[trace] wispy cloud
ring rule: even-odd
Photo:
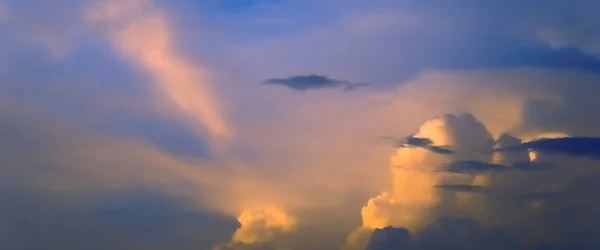
[[[158,8],[150,0],[128,0],[126,1],[107,1],[97,2],[87,14],[87,19],[92,22],[104,25],[106,33],[116,50],[132,63],[153,77],[154,87],[161,96],[180,113],[184,114],[191,123],[195,126],[199,125],[207,129],[212,139],[218,140],[228,137],[232,134],[222,113],[221,107],[209,80],[208,73],[205,68],[186,57],[176,50],[174,43],[175,37],[172,30],[170,21],[162,9]]]
[[[326,76],[318,75],[307,75],[303,76],[296,76],[285,78],[275,78],[267,79],[263,84],[272,85],[280,85],[285,86],[298,91],[304,91],[312,89],[342,88],[347,91],[355,89],[355,88],[368,85],[368,83],[356,83],[343,80],[339,80],[330,78]]]

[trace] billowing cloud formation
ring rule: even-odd
[[[410,234],[406,230],[387,227],[393,223],[392,218],[408,214],[404,211],[392,209],[396,202],[390,194],[386,194],[370,201],[367,207],[376,207],[380,218],[386,218],[379,221],[380,226],[376,227],[367,248],[380,250],[397,249],[480,249],[494,241],[493,247],[500,249],[556,249],[554,247],[565,247],[569,249],[588,248],[600,244],[592,235],[597,235],[597,231],[584,233],[592,238],[582,238],[574,232],[592,225],[588,221],[573,219],[566,219],[564,213],[566,208],[582,202],[587,205],[585,194],[600,190],[600,185],[592,184],[590,180],[597,177],[600,171],[592,167],[598,163],[593,160],[572,157],[586,156],[594,158],[596,138],[562,137],[563,133],[541,133],[528,136],[536,139],[523,143],[521,139],[503,133],[496,142],[496,154],[500,153],[502,157],[490,157],[486,159],[453,161],[439,165],[443,171],[465,174],[476,177],[469,180],[463,179],[440,178],[438,184],[432,183],[436,189],[448,192],[447,196],[437,193],[438,202],[431,206],[428,220],[423,220],[424,226],[410,229],[412,225],[395,227],[409,228]],[[580,209],[576,210],[594,218],[600,215],[591,208]],[[532,150],[537,154],[529,162],[523,162],[527,157],[527,150]],[[460,220],[443,218],[448,215],[469,218]],[[420,178],[419,175],[411,173],[405,180]],[[560,216],[560,225],[551,224]],[[543,171],[506,171],[508,170],[547,170]],[[493,148],[489,146],[481,148],[488,152]],[[468,234],[468,239],[458,236]],[[366,234],[366,231],[354,231]],[[562,228],[568,224],[569,229]],[[423,212],[420,217],[426,218]]]
[[[444,200],[436,186],[448,181],[469,183],[473,177],[454,177],[443,174],[439,171],[444,163],[454,160],[489,160],[494,142],[490,134],[480,121],[470,114],[462,114],[460,115],[447,115],[442,118],[428,121],[422,125],[415,137],[420,138],[431,138],[424,144],[448,145],[457,151],[452,154],[439,154],[420,147],[400,147],[392,158],[393,187],[391,192],[385,192],[378,196],[369,200],[366,206],[362,208],[363,227],[371,230],[391,226],[398,226],[407,228],[411,230],[418,231],[431,220],[435,209]],[[362,234],[364,230],[359,229],[352,234]],[[360,236],[351,235],[349,241]],[[357,244],[352,241],[348,244]]]
[[[266,80],[264,83],[270,85],[280,85],[288,87],[298,91],[304,91],[312,89],[340,88],[342,88],[345,90],[352,90],[358,87],[369,85],[366,83],[355,83],[347,81],[341,80],[332,79],[326,76],[316,75],[307,75],[305,76],[295,76],[287,78],[274,78]]]
[[[273,206],[259,206],[243,210],[238,219],[241,227],[235,232],[230,242],[226,244],[215,246],[214,250],[232,250],[271,249],[273,241],[282,234],[291,232],[296,229],[297,224],[296,219],[292,217],[279,207]]]
[[[175,47],[173,31],[166,14],[149,0],[128,0],[122,1],[110,0],[96,2],[87,15],[88,20],[95,23],[101,24],[113,45],[122,55],[139,68],[149,73],[152,77],[155,84],[155,89],[166,99],[167,103],[186,116],[194,126],[202,125],[215,140],[226,138],[232,134],[228,127],[208,77],[208,72],[199,65],[181,54]],[[162,106],[162,102],[157,102],[156,106]]]
[[[279,233],[287,233],[293,230],[296,225],[296,220],[280,208],[272,206],[265,206],[263,207],[251,208],[243,211],[238,218],[241,226],[235,233],[232,239],[233,242],[251,243],[262,242],[267,242],[274,239]]]

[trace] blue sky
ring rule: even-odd
[[[409,245],[415,249],[441,249],[437,242],[460,249],[479,249],[490,241],[505,249],[544,249],[555,246],[589,249],[600,245],[594,218],[600,218],[593,193],[599,191],[597,161],[599,129],[600,32],[595,1],[452,1],[268,0],[246,1],[87,0],[83,1],[0,0],[0,136],[0,200],[0,249],[175,249],[216,250],[395,249],[393,244]],[[376,232],[406,240],[379,243]],[[457,240],[443,236],[457,230],[473,236]],[[379,230],[390,226],[409,230],[411,236],[406,239],[404,230]],[[524,171],[531,166],[552,166],[541,171]],[[488,166],[516,171],[484,171]],[[428,145],[411,145],[410,137]],[[512,138],[508,146],[498,138]],[[460,166],[450,172],[445,166]],[[586,221],[575,215],[586,214]]]

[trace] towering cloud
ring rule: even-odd
[[[532,132],[522,139],[504,133],[494,142],[490,143],[491,139],[484,126],[469,115],[463,115],[458,121],[455,115],[427,122],[421,127],[418,137],[433,138],[425,144],[450,145],[457,151],[440,159],[440,154],[424,151],[420,154],[403,150],[423,148],[400,148],[392,160],[403,163],[405,177],[399,180],[398,173],[394,171],[394,189],[370,200],[363,210],[363,226],[349,236],[349,249],[385,250],[398,249],[480,249],[484,247],[494,249],[584,249],[597,247],[600,243],[596,238],[598,234],[593,221],[600,216],[597,202],[591,202],[589,196],[600,190],[600,185],[593,181],[598,177],[597,161],[598,139],[593,137],[569,137],[563,132]],[[455,175],[437,175],[429,170],[437,168]],[[460,128],[470,128],[466,134],[454,128],[453,124],[460,124]],[[431,186],[446,193],[433,192]],[[585,214],[585,219],[573,213]],[[370,241],[365,242],[370,234]],[[417,197],[410,196],[419,193]]]
[[[208,72],[199,65],[183,55],[175,49],[173,32],[166,14],[149,0],[109,0],[96,2],[87,15],[88,20],[101,25],[115,48],[121,54],[137,67],[147,72],[153,79],[155,89],[176,111],[185,115],[192,125],[200,125],[206,128],[212,139],[218,140],[228,137],[231,133],[222,114],[214,92],[209,83]],[[160,101],[155,105],[163,105]]]
[[[494,140],[483,124],[470,114],[448,115],[442,118],[427,121],[420,128],[415,137],[420,138],[429,138],[428,145],[439,146],[448,145],[456,151],[452,154],[440,154],[421,147],[400,147],[391,158],[392,163],[393,185],[391,192],[384,192],[380,195],[369,200],[366,206],[362,208],[363,228],[372,230],[391,226],[408,228],[412,232],[417,232],[434,219],[434,209],[440,205],[444,198],[436,186],[448,182],[460,184],[468,184],[472,182],[473,176],[454,176],[439,171],[445,163],[464,160],[487,161],[491,158]],[[368,233],[367,229],[359,229],[352,234]],[[361,237],[355,235],[351,235],[350,240]]]

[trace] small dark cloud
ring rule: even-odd
[[[432,152],[440,154],[453,154],[454,152],[454,151],[448,148],[437,146],[431,146],[426,148],[428,149]]]
[[[358,87],[365,86],[369,83],[356,83],[343,80],[333,79],[326,76],[318,75],[307,75],[305,76],[295,76],[287,78],[277,78],[267,79],[263,84],[272,85],[280,85],[288,87],[298,91],[304,91],[312,89],[341,88],[347,91],[352,90]]]
[[[402,143],[404,144],[412,146],[421,147],[427,147],[432,145],[433,143],[431,139],[427,138],[425,138],[411,137],[413,136],[406,138],[404,142]]]
[[[401,148],[402,147],[416,147],[423,148],[435,153],[442,154],[452,154],[455,152],[446,146],[441,146],[433,145],[433,141],[428,138],[409,136],[400,140],[390,137],[384,138],[386,139],[394,141],[394,146]]]
[[[503,147],[496,150],[500,152],[507,152],[533,150],[548,153],[554,153],[580,157],[587,157],[595,159],[600,159],[600,138],[596,137],[565,137],[563,138],[548,138],[522,143],[516,146]]]

